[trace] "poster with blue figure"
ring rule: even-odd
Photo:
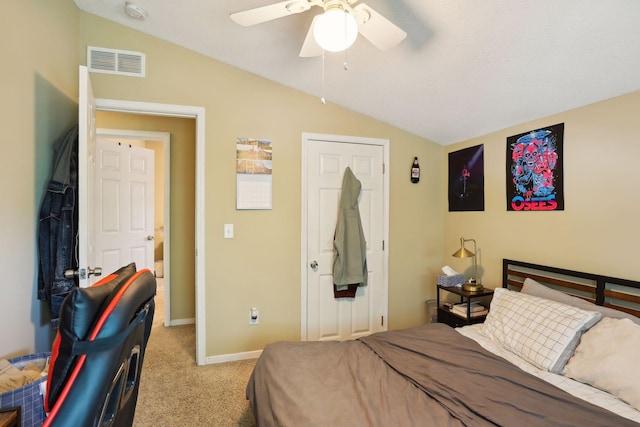
[[[563,142],[564,122],[552,126],[512,136],[507,138],[506,162],[507,190],[507,211],[564,211],[563,168]]]

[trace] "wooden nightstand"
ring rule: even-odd
[[[487,313],[481,315],[473,316],[469,316],[471,305],[474,299],[492,296],[494,291],[486,288],[478,292],[474,292],[466,291],[458,287],[448,287],[440,285],[437,285],[437,318],[438,322],[447,324],[453,327],[457,327],[484,322]],[[441,302],[440,291],[445,291],[459,296],[459,303],[466,303],[467,315],[463,316],[453,312]]]

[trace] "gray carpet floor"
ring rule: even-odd
[[[252,427],[256,425],[245,396],[245,388],[256,359],[201,366],[195,364],[195,325],[164,327],[163,322],[162,280],[159,278],[156,302],[156,310],[152,329],[145,355],[134,422],[134,427],[212,426],[219,427]]]

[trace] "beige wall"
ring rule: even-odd
[[[96,97],[199,106],[206,108],[205,207],[206,229],[206,356],[219,355],[260,349],[269,342],[280,339],[297,340],[300,336],[300,185],[301,133],[310,132],[385,138],[390,140],[390,190],[391,211],[389,315],[391,328],[419,325],[426,320],[425,300],[433,297],[432,278],[440,265],[444,218],[440,203],[442,196],[442,147],[382,123],[330,104],[323,106],[316,96],[309,96],[157,39],[81,12],[79,49],[83,64],[86,45],[140,51],[147,55],[147,77],[138,78],[91,74]],[[235,141],[236,137],[268,138],[274,142],[273,209],[268,211],[235,211]],[[410,184],[409,173],[413,155],[420,158],[423,176],[419,185]],[[259,306],[261,318],[258,326],[249,326],[248,313],[251,306]],[[226,222],[235,224],[235,239],[223,239],[223,226]]]
[[[37,271],[36,248],[36,230],[41,199],[51,173],[53,153],[53,142],[77,122],[78,55],[74,47],[78,42],[78,10],[70,0],[22,0],[1,2],[0,14],[3,18],[0,28],[0,54],[3,58],[0,70],[0,81],[2,129],[0,164],[0,181],[4,183],[4,192],[0,206],[0,269],[2,273],[0,281],[0,350],[0,356],[49,350],[51,342],[48,309],[44,309],[36,296]]]
[[[446,262],[456,269],[463,270],[470,265],[469,261],[455,259],[450,256],[459,246],[460,236],[477,239],[483,283],[489,287],[500,286],[502,257],[630,279],[640,280],[635,253],[640,233],[638,222],[640,169],[637,164],[640,157],[639,131],[640,91],[517,126],[447,147],[448,152],[484,143],[485,195],[485,212],[447,212],[445,216],[445,236],[443,252]],[[506,212],[506,137],[564,122],[564,172],[565,210],[556,212]],[[447,207],[446,193],[443,193],[442,206]],[[447,162],[447,153],[441,161]]]

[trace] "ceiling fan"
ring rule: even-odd
[[[401,29],[365,4],[362,3],[352,6],[360,0],[287,0],[270,5],[230,14],[232,21],[244,26],[251,26],[286,16],[304,12],[315,6],[323,8],[324,14],[315,15],[300,52],[299,57],[310,57],[322,55],[323,50],[336,51],[344,50],[351,45],[359,33],[379,49],[386,50],[398,44],[406,37],[406,33]],[[329,15],[334,16],[340,16],[344,21],[336,28],[327,32],[331,35],[337,31],[343,31],[339,37],[341,46],[334,48],[324,43],[320,38],[324,32],[322,28]]]

